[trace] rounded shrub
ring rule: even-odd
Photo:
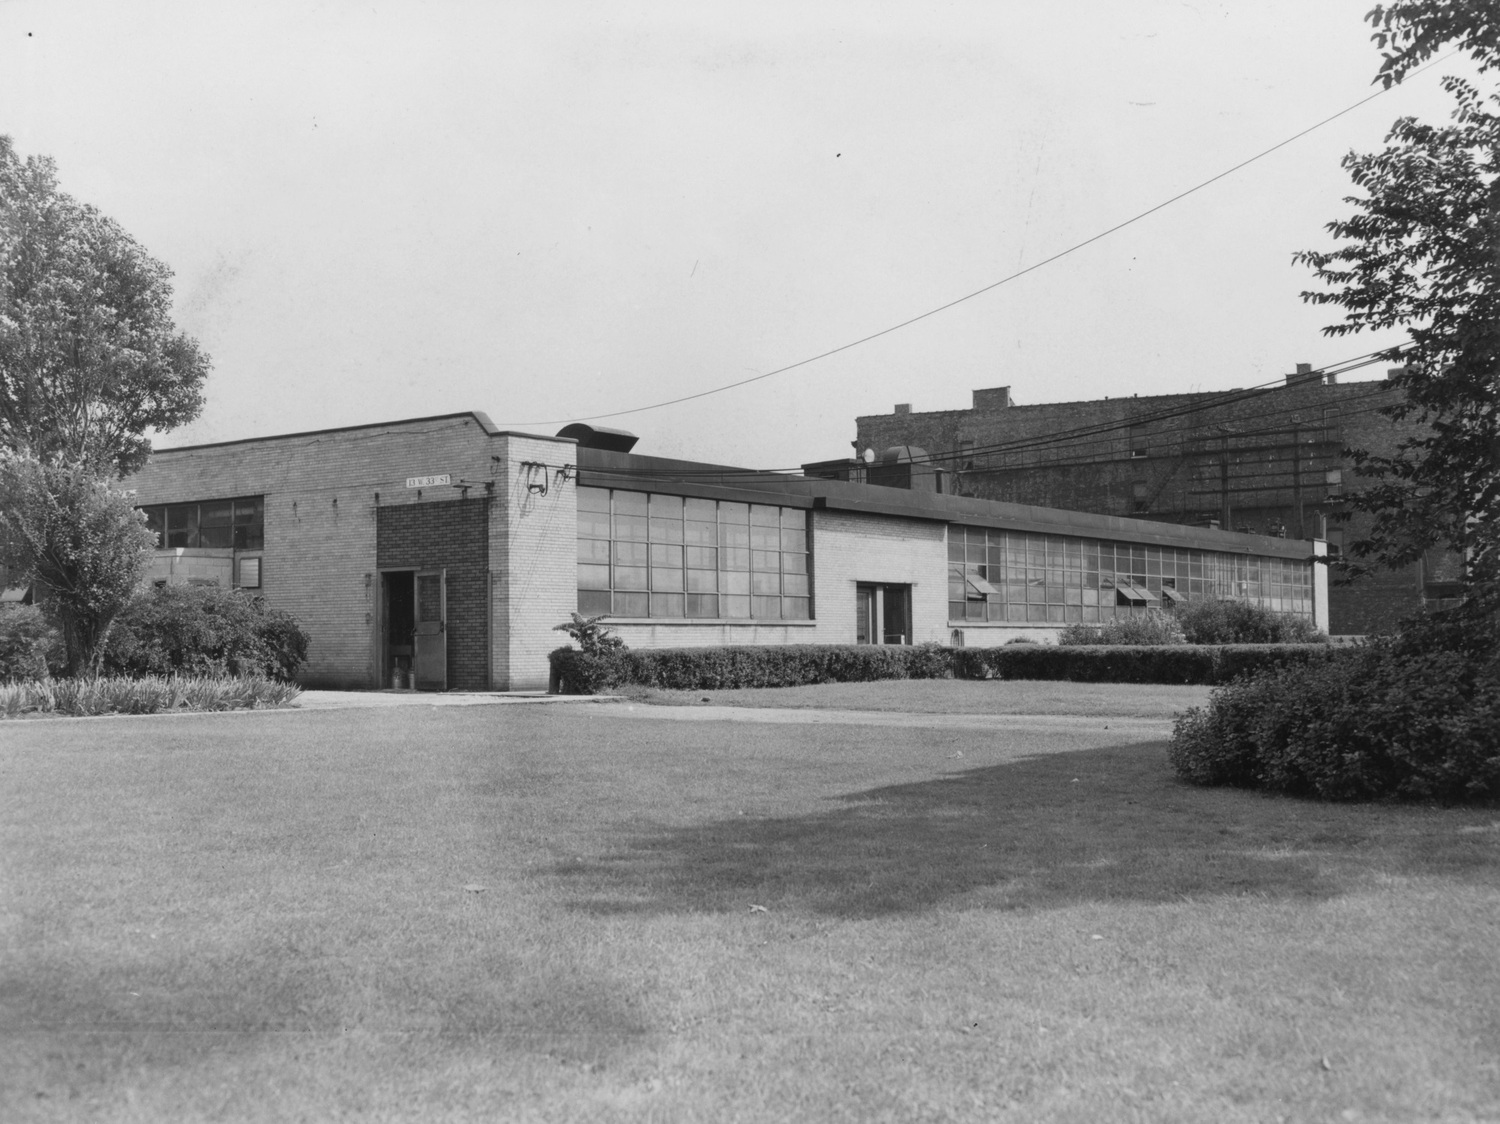
[[[1207,708],[1183,715],[1175,729],[1168,755],[1178,776],[1192,783],[1237,785],[1331,800],[1405,799],[1450,803],[1500,801],[1500,644],[1478,652],[1409,637],[1379,639],[1367,645],[1337,652],[1331,658],[1272,668],[1231,681],[1214,692]]]
[[[1299,615],[1277,612],[1248,601],[1222,599],[1188,603],[1173,614],[1189,644],[1237,644],[1304,643],[1324,641],[1328,638],[1309,620]]]
[[[66,661],[60,634],[47,620],[40,609],[32,605],[0,605],[0,681],[10,682],[47,679],[52,670],[60,671]]]
[[[103,662],[103,673],[128,676],[167,675],[217,676],[236,675],[260,676],[285,681],[291,681],[306,659],[309,636],[288,613],[267,607],[264,601],[245,592],[213,586],[178,586],[160,587],[136,598],[116,619],[107,641]]]

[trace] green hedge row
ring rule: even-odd
[[[1197,645],[1175,644],[1155,646],[1121,645],[1062,646],[1016,645],[979,649],[951,649],[955,676],[962,678],[989,678],[1156,684],[1221,684],[1248,672],[1291,663],[1305,664],[1330,658],[1337,649],[1321,644],[1257,645]]]
[[[791,686],[832,682],[852,682],[912,678],[950,678],[953,669],[947,650],[935,645],[911,646],[787,645],[783,646],[727,646],[662,649],[623,649],[593,656],[571,648],[559,648],[550,654],[554,687],[568,694],[598,694],[626,685],[695,690]]]
[[[550,654],[554,688],[568,694],[599,694],[627,685],[693,690],[796,686],[815,683],[937,678],[1065,680],[1087,682],[1218,684],[1262,668],[1327,660],[1338,650],[1327,645],[1135,646],[1072,646],[1017,645],[981,649],[920,646],[826,645],[739,646],[622,650],[591,656],[573,648],[559,648]]]

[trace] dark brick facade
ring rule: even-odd
[[[858,417],[858,447],[880,453],[893,446],[914,445],[939,456],[945,471],[943,490],[959,495],[1168,522],[1203,525],[1214,519],[1226,530],[1311,539],[1328,526],[1332,553],[1363,534],[1361,522],[1338,523],[1342,494],[1360,485],[1344,452],[1349,446],[1387,454],[1415,427],[1396,425],[1377,410],[1396,399],[1397,390],[1382,381],[1330,383],[1303,367],[1282,386],[1246,391],[1213,392],[1015,406],[1006,388],[975,391],[972,409],[916,413],[898,407],[894,414]],[[1423,575],[1419,567],[1340,586],[1334,566],[1329,600],[1330,628],[1336,634],[1359,634],[1387,627],[1422,604]]]
[[[476,499],[383,506],[377,508],[377,568],[382,569],[447,569],[447,652],[449,688],[460,690],[489,690],[489,499]]]

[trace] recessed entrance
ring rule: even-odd
[[[912,643],[912,587],[908,584],[888,584],[858,583],[856,589],[856,643],[861,644],[886,644],[903,645]]]
[[[447,690],[446,572],[440,569],[429,571],[386,571],[381,573],[383,628],[383,684],[439,691]]]

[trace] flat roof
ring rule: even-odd
[[[471,410],[444,414],[294,432],[154,449],[152,455],[156,455],[273,441],[312,437],[362,430],[409,426],[426,423],[459,419],[474,420],[488,436],[513,436],[556,441],[566,444],[576,444],[575,439],[553,435],[534,434],[499,429],[484,411]]]

